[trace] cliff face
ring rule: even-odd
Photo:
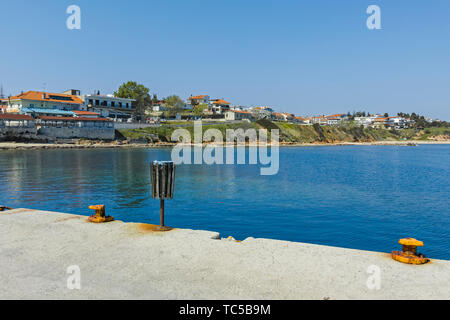
[[[450,128],[431,128],[420,131],[415,131],[414,129],[396,130],[365,128],[353,125],[340,126],[301,125],[284,122],[274,122],[267,120],[260,120],[255,123],[241,122],[243,123],[214,123],[204,124],[202,129],[203,133],[209,129],[215,129],[221,132],[225,141],[227,129],[241,129],[245,130],[252,129],[267,129],[270,135],[271,130],[275,129],[279,130],[280,143],[288,144],[291,143],[316,143],[321,144],[347,142],[365,142],[388,141],[413,140],[434,140],[438,137],[442,140],[450,140]],[[147,140],[152,143],[159,142],[170,142],[172,133],[176,129],[183,128],[189,131],[192,138],[194,133],[192,121],[181,126],[163,124],[162,126],[142,129],[128,130],[120,130],[120,134],[127,139],[136,139]]]
[[[280,128],[280,141],[287,143],[326,143],[349,142],[369,142],[385,140],[398,140],[400,137],[385,130],[365,129],[358,127],[344,127],[322,126],[317,124],[310,126],[304,126],[286,123],[274,123]]]

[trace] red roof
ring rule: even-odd
[[[71,111],[78,115],[94,115],[99,116],[100,114],[96,112],[87,111],[77,110],[73,110],[75,111]]]
[[[37,118],[46,121],[95,121],[112,122],[112,120],[107,118],[99,118],[79,117],[66,117],[48,116],[41,116]]]
[[[9,100],[22,100],[43,101],[56,102],[72,104],[83,104],[83,102],[78,96],[65,94],[53,93],[34,91],[27,91],[29,92],[22,93],[18,95],[10,97]]]
[[[206,97],[208,96],[206,95],[201,95],[199,96],[192,96],[187,99],[190,100],[200,100],[205,98]]]
[[[246,111],[236,110],[232,110],[232,112],[240,113],[245,114],[250,114],[250,113]]]
[[[219,99],[213,102],[213,104],[229,105],[231,103],[229,102],[228,102],[222,99]]]
[[[16,114],[8,113],[1,113],[0,115],[0,119],[5,120],[33,120],[33,118],[31,116],[27,115]]]
[[[328,117],[332,117],[333,118],[345,116],[345,114],[332,114],[334,115],[325,116]]]

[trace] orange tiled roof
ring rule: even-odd
[[[14,114],[10,113],[6,113],[4,114],[0,114],[0,119],[5,120],[32,120],[34,119],[30,116],[28,115]]]
[[[208,96],[206,95],[201,95],[199,96],[192,96],[187,99],[192,100],[204,99],[204,98]]]
[[[21,94],[14,96],[10,97],[9,100],[24,100],[43,101],[56,102],[74,104],[84,104],[83,100],[77,96],[57,93],[53,93],[34,91],[28,91]],[[45,99],[42,97],[45,93]],[[72,100],[66,100],[70,98]]]
[[[387,120],[389,118],[377,118],[373,121],[378,122],[383,122]]]
[[[332,115],[326,116],[326,118],[338,118],[343,116],[346,114],[336,114]]]
[[[250,113],[246,111],[236,110],[231,111],[233,112],[245,114],[250,114]]]
[[[215,104],[219,104],[228,105],[231,103],[224,100],[220,99],[217,100],[212,103]]]
[[[73,110],[75,111],[71,111],[78,115],[97,115],[97,116],[101,114],[98,114],[100,113],[87,111],[77,110]]]

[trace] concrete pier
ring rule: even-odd
[[[402,264],[391,259],[389,254],[274,240],[249,238],[241,242],[223,239],[215,232],[178,229],[163,233],[154,231],[151,225],[116,221],[104,224],[86,223],[87,217],[60,213],[22,209],[0,212],[0,299],[332,299],[450,299],[450,261],[434,260],[428,264],[419,266]],[[68,289],[67,280],[71,275],[67,272],[69,266],[79,266],[81,289]],[[371,277],[376,277],[379,270],[379,289]]]

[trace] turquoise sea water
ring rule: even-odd
[[[258,165],[182,165],[177,168],[174,200],[166,201],[166,224],[175,227],[219,231],[223,237],[232,236],[239,240],[248,237],[260,237],[387,252],[399,248],[398,239],[412,236],[425,242],[425,247],[420,251],[433,258],[450,259],[450,145],[433,145],[415,147],[377,146],[280,147],[280,169],[278,175],[261,177]],[[86,208],[92,204],[106,204],[108,213],[123,221],[136,222],[159,223],[159,201],[150,198],[149,162],[153,160],[170,160],[170,149],[116,149],[0,151],[0,204],[18,208],[23,207],[88,215],[92,213]]]

